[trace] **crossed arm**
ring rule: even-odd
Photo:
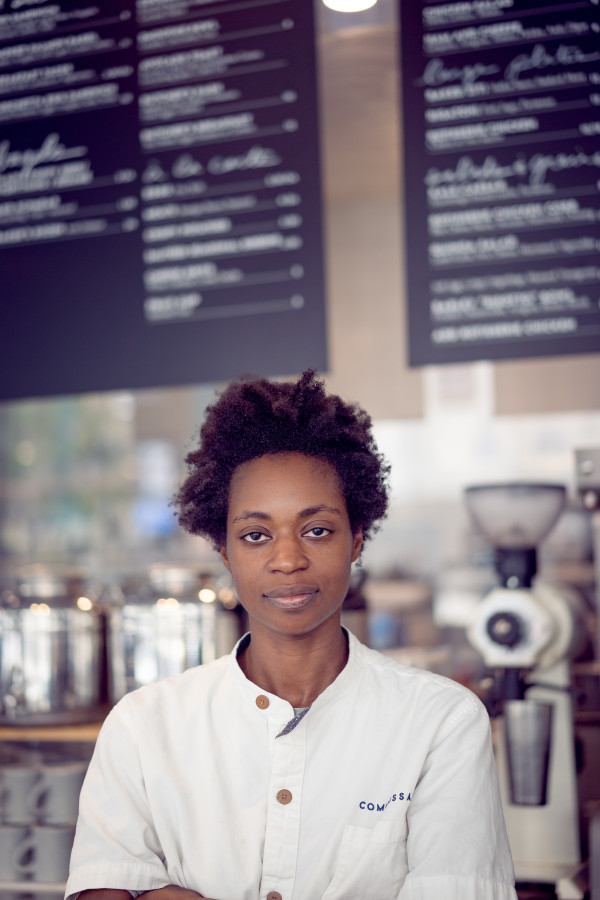
[[[152,900],[197,900],[203,896],[194,891],[174,885],[169,885],[165,887],[143,894]],[[131,894],[128,890],[102,889],[96,889],[86,890],[80,893],[79,900],[131,900]]]

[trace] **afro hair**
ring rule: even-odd
[[[187,532],[208,538],[217,549],[225,544],[230,482],[239,465],[261,456],[280,453],[296,452],[327,461],[336,471],[346,502],[351,528],[355,535],[361,528],[366,541],[375,529],[375,523],[387,513],[389,466],[377,449],[371,431],[371,418],[359,406],[345,403],[339,396],[326,394],[322,383],[313,370],[307,370],[294,382],[273,382],[256,377],[231,382],[213,405],[207,408],[198,448],[187,454],[188,475],[174,499],[180,524]]]

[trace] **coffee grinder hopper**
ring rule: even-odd
[[[467,508],[474,522],[481,532],[496,548],[496,567],[503,585],[508,588],[529,587],[536,572],[536,547],[551,530],[557,521],[564,507],[566,490],[563,485],[532,483],[506,483],[466,487],[465,494]]]

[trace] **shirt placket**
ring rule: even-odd
[[[281,716],[278,711],[269,716],[268,725],[271,767],[267,801],[267,812],[260,891],[260,900],[292,900],[298,852],[301,804],[306,752],[306,728],[302,724],[289,733],[278,737],[291,715],[286,719],[286,712]]]

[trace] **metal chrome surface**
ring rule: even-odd
[[[121,602],[110,610],[108,628],[111,700],[115,701],[130,691],[159,679],[180,673],[189,668],[212,660],[230,651],[240,636],[240,617],[234,610],[236,605],[229,576],[215,577],[181,566],[153,566],[146,578],[124,584]]]
[[[102,702],[102,673],[104,642],[103,615],[95,592],[91,591],[80,574],[55,572],[37,567],[29,572],[18,576],[0,594],[0,722],[4,724],[51,724],[92,720],[97,716]]]

